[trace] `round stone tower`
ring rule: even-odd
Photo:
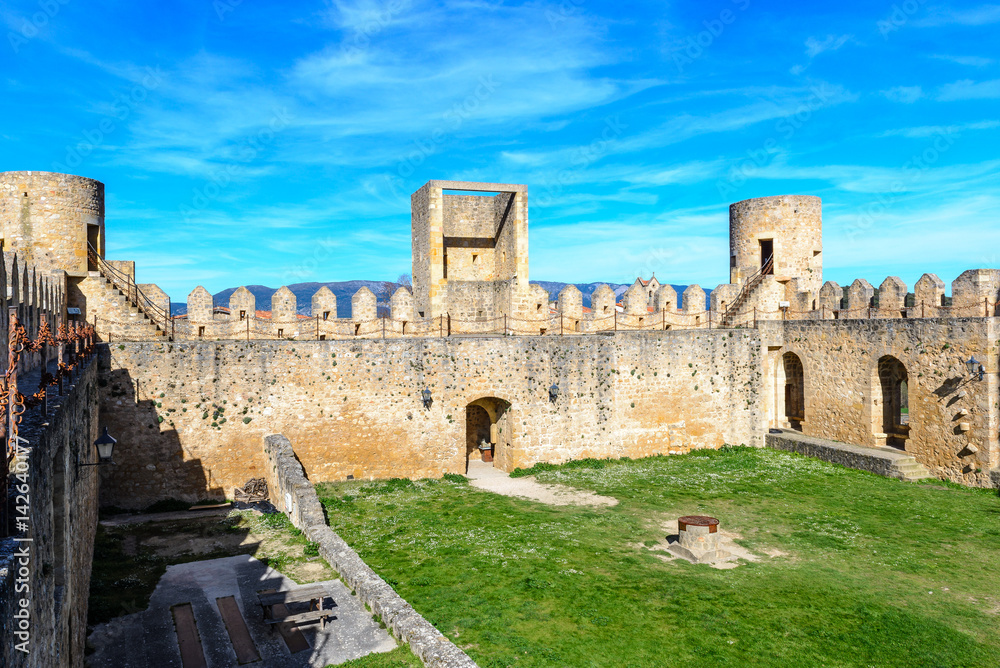
[[[36,171],[0,172],[0,246],[4,252],[15,251],[23,261],[36,265],[45,270],[62,270],[74,277],[86,277],[88,270],[87,244],[94,247],[100,256],[104,256],[105,192],[104,184],[93,179],[73,175]]]
[[[772,265],[764,273],[771,273],[780,281],[799,278],[799,290],[818,292],[822,284],[822,211],[821,198],[814,196],[783,195],[744,200],[730,205],[730,283],[741,284],[765,266],[769,258],[773,258]]]

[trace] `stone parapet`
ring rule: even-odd
[[[25,414],[19,436],[30,453],[17,459],[13,471],[23,473],[25,478],[11,477],[12,485],[26,485],[29,502],[29,530],[19,535],[30,539],[0,538],[0,666],[15,668],[83,667],[87,622],[87,607],[98,510],[99,466],[78,467],[78,463],[92,463],[97,459],[93,442],[97,435],[97,364],[95,359],[80,372],[63,396],[54,395],[49,398],[49,416],[44,416],[36,409]],[[23,600],[28,602],[27,630],[16,615]],[[27,652],[19,651],[16,646],[24,641]],[[27,632],[26,637],[15,636],[15,631]]]

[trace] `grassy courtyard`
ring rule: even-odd
[[[611,508],[557,507],[474,490],[460,475],[437,481],[348,482],[317,485],[331,525],[410,603],[485,668],[505,666],[990,666],[1000,664],[1000,499],[991,491],[966,489],[937,481],[921,484],[904,483],[781,452],[743,447],[634,461],[585,461],[533,470],[540,482],[556,482],[615,497],[621,502]],[[666,522],[686,513],[717,516],[759,560],[728,571],[666,558],[660,550]]]

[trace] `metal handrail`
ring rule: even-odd
[[[169,332],[168,324],[170,320],[169,312],[161,307],[139,289],[133,278],[111,265],[88,242],[88,257],[98,268],[99,273],[126,296],[127,300],[153,322],[154,326],[165,332]]]
[[[773,254],[765,260],[762,265],[744,284],[742,289],[733,302],[726,310],[721,321],[721,326],[728,326],[737,312],[742,306],[756,286],[763,280],[763,276],[768,274],[773,267]]]

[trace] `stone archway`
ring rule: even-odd
[[[510,459],[511,431],[508,417],[510,405],[507,401],[494,397],[483,397],[468,403],[465,410],[466,426],[466,469],[470,461],[492,462],[494,466],[505,470]]]
[[[802,424],[805,420],[805,408],[804,375],[803,365],[798,355],[792,352],[786,352],[776,361],[774,377],[774,426],[802,431]]]
[[[890,355],[885,355],[878,360],[872,380],[872,429],[876,445],[887,445],[904,450],[909,435],[909,428],[908,375],[905,366],[900,360]]]

